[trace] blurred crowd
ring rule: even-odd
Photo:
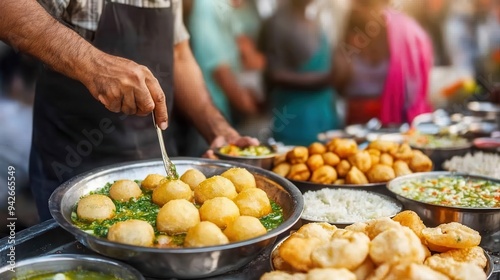
[[[237,0],[183,0],[183,18],[190,35],[190,45],[203,73],[206,85],[216,106],[241,134],[253,136],[264,142],[280,142],[286,145],[306,145],[317,140],[318,133],[342,128],[350,124],[367,122],[377,117],[385,126],[410,122],[416,115],[440,108],[459,110],[466,99],[492,99],[493,90],[500,81],[500,0]],[[31,134],[31,107],[39,64],[0,42],[0,165],[4,171],[10,165],[15,166],[18,183],[19,207],[26,209],[26,216],[18,219],[27,226],[36,222],[27,186],[27,174]],[[178,137],[184,137],[182,154],[186,156],[200,156],[209,146],[196,131],[182,122],[175,123]],[[6,188],[0,188],[0,207],[6,210]]]

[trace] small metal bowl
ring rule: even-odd
[[[415,211],[421,218],[426,225],[432,227],[445,223],[458,222],[476,230],[481,234],[489,234],[494,233],[500,230],[500,208],[471,208],[446,206],[422,202],[408,198],[396,193],[393,189],[398,186],[410,180],[421,180],[437,178],[444,176],[449,177],[465,177],[473,179],[487,180],[500,183],[500,181],[489,177],[479,176],[462,173],[448,172],[424,172],[411,174],[399,177],[392,180],[387,184],[387,189],[395,194],[397,199],[401,201],[405,209]]]
[[[272,153],[268,155],[256,156],[235,156],[222,153],[219,150],[223,147],[213,149],[214,153],[219,159],[233,161],[250,165],[268,170],[271,170],[273,166],[273,162],[274,158],[277,154],[276,147],[269,145],[260,145],[266,147],[270,149]]]
[[[61,273],[78,270],[98,272],[124,280],[143,280],[145,279],[137,270],[126,264],[117,261],[95,256],[87,256],[72,254],[60,254],[56,255],[50,255],[27,259],[16,263],[14,270],[15,272],[12,271],[10,266],[0,267],[0,279],[9,279],[28,280],[34,277],[41,276],[45,274],[57,273]]]

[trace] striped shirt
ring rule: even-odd
[[[105,0],[38,0],[39,3],[55,18],[69,25],[78,33],[88,40],[91,41],[96,30],[103,8]],[[144,8],[167,8],[172,5],[174,16],[174,43],[176,44],[189,39],[189,35],[183,23],[182,14],[182,0],[111,0],[114,2]]]

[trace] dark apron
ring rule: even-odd
[[[129,116],[110,112],[99,102],[95,100],[83,84],[53,71],[46,69],[40,78],[36,91],[34,107],[33,140],[30,161],[30,185],[36,200],[38,210],[41,221],[51,218],[48,208],[48,200],[52,192],[63,182],[81,173],[101,166],[128,161],[161,157],[158,141],[151,116],[145,117]],[[103,11],[92,45],[107,53],[130,59],[149,68],[155,75],[165,93],[169,112],[173,109],[173,44],[174,24],[172,8],[140,8],[111,2],[107,2]],[[175,156],[174,144],[170,141],[166,142],[169,154]],[[167,135],[164,139],[173,139]]]

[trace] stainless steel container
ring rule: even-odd
[[[220,149],[213,149],[214,153],[219,159],[228,161],[232,161],[236,162],[250,165],[268,170],[270,170],[273,166],[273,161],[276,155],[276,147],[268,145],[266,145],[273,153],[268,155],[256,156],[236,156],[225,154],[220,152]]]
[[[126,264],[117,261],[95,256],[86,256],[71,254],[61,254],[57,255],[50,255],[28,259],[16,263],[14,273],[9,266],[7,266],[0,268],[0,279],[14,279],[23,280],[46,274],[57,273],[61,273],[78,270],[98,272],[124,280],[144,280],[144,278],[137,270]]]
[[[290,229],[300,218],[303,208],[303,199],[299,190],[289,181],[269,171],[239,163],[200,159],[177,158],[173,160],[180,175],[191,168],[196,168],[208,177],[219,174],[232,167],[242,167],[250,171],[256,178],[257,186],[265,191],[271,199],[277,202],[283,209],[285,221],[281,225],[262,236],[244,241],[218,246],[195,248],[154,248],[133,246],[111,242],[106,239],[97,237],[87,233],[74,226],[71,221],[71,214],[80,197],[92,191],[103,187],[106,183],[121,179],[144,179],[148,174],[155,173],[164,174],[164,169],[162,161],[148,161],[120,164],[97,169],[73,178],[62,185],[54,192],[49,201],[49,205],[52,216],[63,228],[71,233],[83,244],[92,250],[100,254],[125,261],[140,270],[144,275],[161,278],[199,278],[222,274],[239,268],[248,263],[253,259],[263,250],[274,243],[278,235]]]
[[[391,181],[387,184],[387,189],[392,192],[403,204],[406,209],[415,211],[422,219],[427,226],[433,227],[443,223],[458,222],[468,226],[480,232],[482,235],[494,233],[500,230],[500,208],[472,208],[444,206],[427,203],[422,202],[407,198],[393,191],[394,188],[410,180],[420,180],[436,178],[443,176],[461,176],[473,179],[489,180],[500,184],[500,181],[492,178],[461,173],[447,172],[426,172],[424,173],[416,173],[396,178]]]

